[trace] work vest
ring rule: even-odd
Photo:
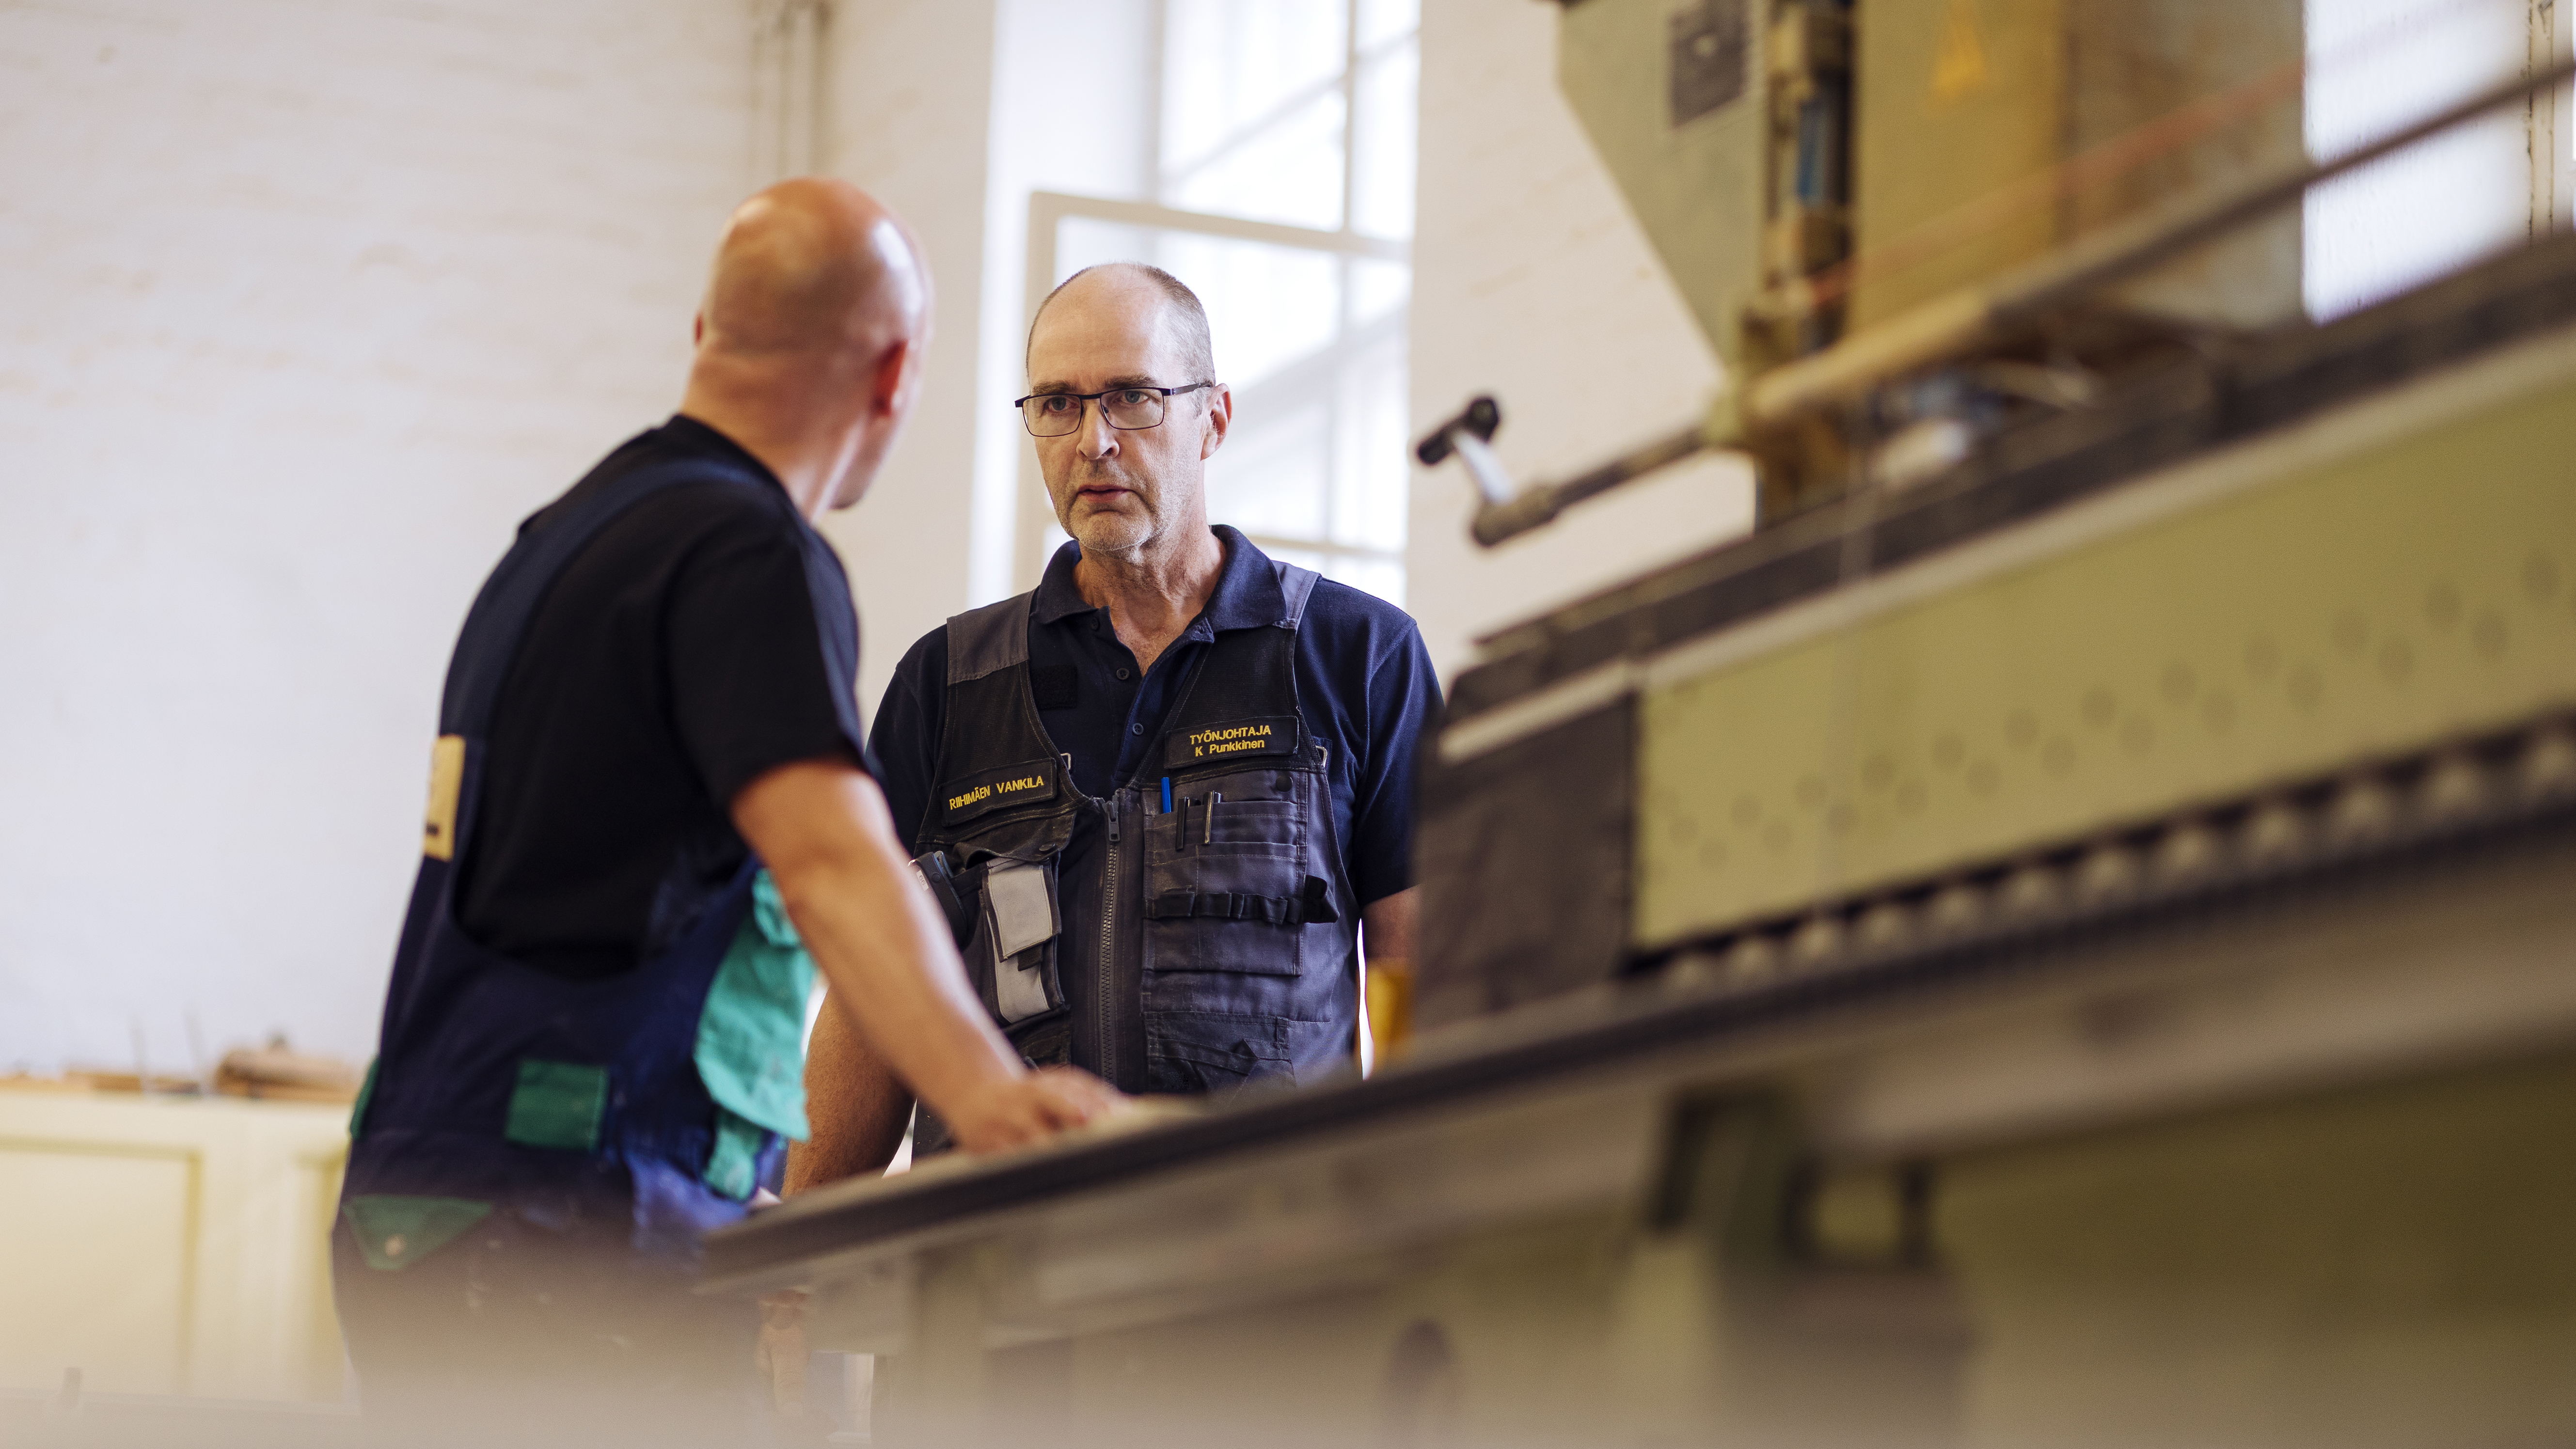
[[[1312,1080],[1347,1064],[1356,1012],[1357,916],[1332,815],[1328,752],[1301,716],[1295,675],[1296,635],[1317,575],[1272,561],[1287,606],[1276,624],[1220,632],[1198,656],[1143,767],[1101,799],[1084,795],[1040,719],[1028,664],[1033,592],[950,619],[946,708],[933,794],[917,844],[926,873],[948,892],[968,971],[987,1010],[1033,1065],[1070,1062],[1072,1038],[1063,981],[1082,972],[1101,1061],[1081,1063],[1127,1091],[1207,1094],[1267,1080]],[[1096,867],[1068,880],[1060,863],[1077,830],[1101,831]],[[1076,941],[1063,928],[1075,902],[1098,927]],[[915,1149],[937,1150],[945,1133],[925,1112]]]
[[[670,485],[716,481],[774,493],[774,485],[735,467],[693,460],[645,469],[607,484],[538,530],[524,530],[473,603],[446,678],[421,861],[394,963],[377,1056],[355,1111],[341,1210],[371,1268],[406,1269],[498,1209],[568,1235],[620,1237],[645,1254],[692,1257],[699,1232],[742,1217],[744,1201],[777,1164],[785,1135],[803,1136],[802,1024],[813,967],[756,857],[747,861],[681,938],[621,975],[567,980],[483,948],[457,926],[457,869],[473,847],[491,711],[527,623],[557,577],[607,523]]]

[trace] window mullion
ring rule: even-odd
[[[1348,234],[1354,227],[1356,188],[1357,139],[1359,126],[1358,99],[1360,0],[1346,0],[1345,61],[1340,80],[1344,104],[1342,191],[1340,230]]]
[[[1260,470],[1228,486],[1282,487],[1306,468],[1321,498],[1290,509],[1288,495],[1244,494],[1239,505],[1253,518],[1298,519],[1294,528],[1244,530],[1257,546],[1306,558],[1356,583],[1401,599],[1405,552],[1376,542],[1384,508],[1385,459],[1370,456],[1386,426],[1377,349],[1403,332],[1402,308],[1391,319],[1363,313],[1360,289],[1390,285],[1391,262],[1409,272],[1410,242],[1361,232],[1357,226],[1363,164],[1400,135],[1371,110],[1370,72],[1415,44],[1416,30],[1365,45],[1361,0],[1341,0],[1345,27],[1340,73],[1309,83],[1212,145],[1188,102],[1207,78],[1174,69],[1184,53],[1223,67],[1256,62],[1255,25],[1235,24],[1193,40],[1198,13],[1181,11],[1175,0],[1154,0],[1147,13],[1154,85],[1145,140],[1145,195],[1136,203],[1041,192],[1031,203],[1054,220],[1088,216],[1094,223],[1136,227],[1135,252],[1168,266],[1216,246],[1210,257],[1231,257],[1227,243],[1330,256],[1329,270],[1308,262],[1285,263],[1300,293],[1328,278],[1337,291],[1326,317],[1309,312],[1263,346],[1273,348],[1323,322],[1328,341],[1303,356],[1265,363],[1270,375],[1237,398],[1270,425],[1250,424],[1242,441],[1263,443],[1240,463]],[[1327,229],[1177,207],[1206,166],[1315,112],[1335,92],[1342,102],[1336,220]],[[1241,289],[1273,262],[1212,262],[1219,287]],[[1281,302],[1236,301],[1248,319],[1277,312]],[[1308,191],[1298,210],[1320,218],[1322,196]],[[1228,171],[1212,197],[1236,198],[1237,182]],[[1301,149],[1298,167],[1319,166],[1321,155]],[[1321,139],[1305,129],[1295,144],[1308,148]],[[1219,96],[1213,102],[1221,113],[1239,104]],[[1284,317],[1262,326],[1290,326]]]
[[[1160,0],[1151,7],[1149,24],[1150,74],[1153,78],[1146,101],[1147,113],[1144,129],[1145,150],[1143,172],[1146,200],[1161,203],[1169,198],[1164,170],[1167,150],[1164,133],[1168,112],[1168,93],[1171,83],[1168,38],[1172,0]]]

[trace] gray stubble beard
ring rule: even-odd
[[[1144,548],[1165,533],[1165,520],[1160,506],[1159,489],[1151,495],[1135,485],[1138,481],[1132,473],[1093,468],[1093,477],[1127,486],[1145,509],[1143,534],[1114,545],[1103,543],[1096,546],[1076,529],[1072,513],[1074,500],[1069,499],[1058,510],[1059,526],[1084,546],[1085,553],[1125,554]],[[1078,464],[1069,486],[1076,491],[1088,480]]]

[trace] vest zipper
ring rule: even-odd
[[[1107,847],[1102,895],[1100,945],[1096,970],[1095,1023],[1100,1055],[1100,1076],[1114,1086],[1118,1084],[1118,1038],[1116,1032],[1115,994],[1117,977],[1114,944],[1115,909],[1118,898],[1120,828],[1118,796],[1114,793],[1102,803],[1106,819]]]

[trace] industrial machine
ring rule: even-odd
[[[1485,400],[1425,439],[1427,461],[1461,453],[1485,490],[1478,536],[1502,539],[1639,473],[1710,446],[1749,452],[1761,477],[1757,532],[1496,636],[1455,684],[1424,787],[1422,1036],[1375,1077],[1234,1100],[1027,1153],[813,1193],[710,1241],[713,1291],[810,1290],[813,1345],[879,1354],[879,1442],[1922,1445],[2541,1444],[2576,1434],[2576,549],[2576,240],[2559,233],[2330,323],[2301,315],[2298,197],[2319,180],[2449,125],[2565,86],[2554,62],[2351,156],[2312,161],[2300,149],[2301,7],[2272,0],[1578,0],[1562,12],[1563,85],[1730,371],[1708,416],[1576,480],[1519,488],[1484,448],[1503,412]]]

